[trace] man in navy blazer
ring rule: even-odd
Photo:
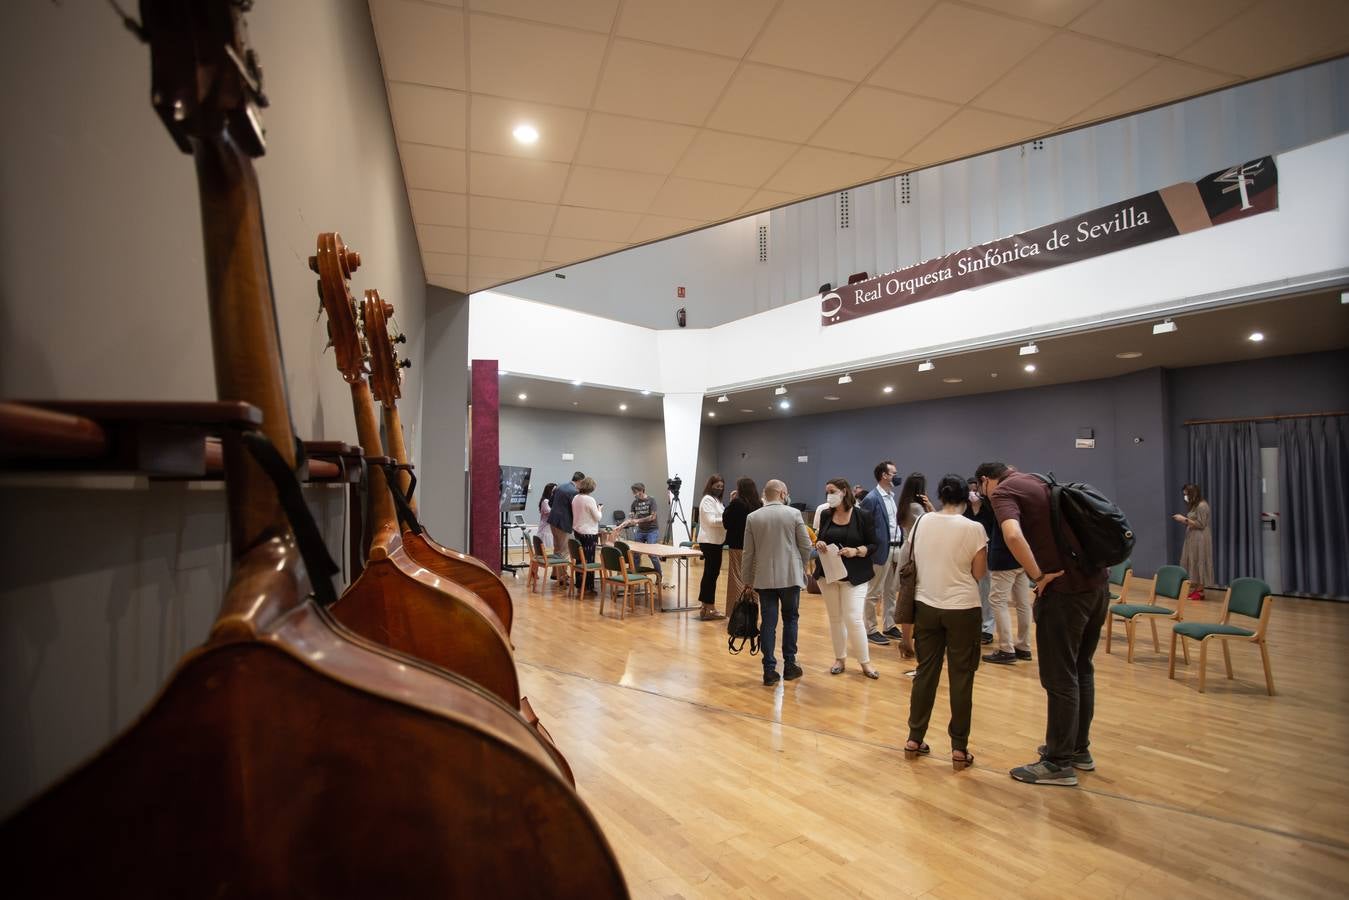
[[[876,576],[869,582],[864,609],[864,618],[870,643],[887,646],[892,638],[902,640],[903,636],[895,621],[899,563],[897,551],[902,537],[898,516],[896,491],[893,483],[897,470],[894,461],[886,460],[876,465],[873,472],[877,483],[859,505],[870,514],[875,525],[877,548],[871,559]],[[879,618],[877,611],[878,599],[882,608]]]

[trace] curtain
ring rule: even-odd
[[[1211,509],[1210,531],[1213,543],[1215,578],[1221,586],[1238,577],[1263,577],[1263,562],[1260,514],[1261,510],[1260,478],[1261,474],[1260,447],[1254,422],[1191,425],[1189,435],[1189,461],[1190,481],[1198,484]]]
[[[1289,419],[1279,421],[1280,496],[1280,540],[1285,587],[1287,591],[1345,598],[1349,595],[1349,553],[1345,550],[1349,524],[1349,448],[1346,444],[1346,417],[1324,417]]]

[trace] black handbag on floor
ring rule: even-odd
[[[733,654],[739,654],[748,642],[752,656],[757,654],[759,649],[759,607],[757,596],[751,587],[746,586],[735,603],[727,619],[728,649]]]

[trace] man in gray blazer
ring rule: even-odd
[[[762,611],[761,644],[763,650],[764,684],[772,687],[781,679],[776,669],[774,651],[780,607],[783,626],[782,647],[784,665],[782,677],[791,680],[801,677],[803,671],[796,663],[800,592],[811,547],[808,531],[800,511],[783,504],[788,490],[782,481],[774,479],[767,482],[763,493],[765,505],[747,516],[742,561],[742,581],[758,591]]]

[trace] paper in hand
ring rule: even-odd
[[[840,548],[836,545],[830,543],[820,555],[820,559],[825,582],[831,584],[847,578],[846,568],[840,553]]]

